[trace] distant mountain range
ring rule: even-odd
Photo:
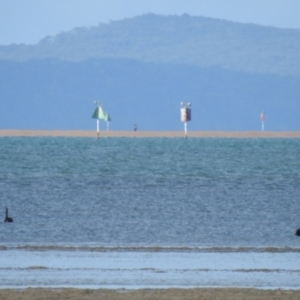
[[[12,60],[21,61],[32,59],[56,58],[69,61],[81,61],[93,58],[100,58],[130,59],[145,62],[180,64],[189,64],[204,67],[217,66],[228,70],[300,76],[300,30],[275,28],[249,24],[242,24],[223,20],[201,17],[192,17],[188,15],[178,16],[161,16],[149,14],[129,19],[112,22],[108,24],[101,24],[97,27],[85,28],[76,28],[72,31],[59,34],[54,37],[46,37],[36,45],[13,45],[0,47],[0,60]]]
[[[36,45],[20,45],[0,46],[0,128],[37,129],[95,129],[95,122],[91,117],[94,107],[93,100],[99,100],[112,119],[111,130],[132,130],[134,122],[142,130],[182,130],[183,126],[180,122],[179,109],[181,101],[192,102],[192,120],[189,125],[190,130],[260,130],[259,115],[262,109],[266,110],[266,130],[300,130],[300,30],[284,29],[232,22],[201,17],[179,16],[159,16],[151,14],[101,25],[91,28],[77,28],[69,32],[62,33],[54,37],[46,37]]]

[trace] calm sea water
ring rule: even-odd
[[[241,286],[284,287],[297,288],[300,274],[300,238],[295,236],[295,230],[300,227],[300,139],[245,139],[191,138],[186,140],[179,138],[103,138],[98,140],[91,138],[5,137],[0,139],[0,195],[4,220],[6,205],[14,223],[2,223],[0,233],[0,286],[93,286],[97,287],[186,286]]]

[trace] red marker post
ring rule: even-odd
[[[265,118],[265,114],[264,110],[263,110],[260,115],[261,125],[261,131],[264,131],[264,126]]]

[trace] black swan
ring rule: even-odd
[[[300,236],[300,228],[296,230],[295,235]]]
[[[13,219],[10,217],[8,217],[8,209],[6,206],[6,216],[4,222],[13,222]]]

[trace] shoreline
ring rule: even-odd
[[[0,289],[0,299],[20,300],[36,300],[40,299],[57,300],[63,299],[82,300],[82,299],[89,300],[113,299],[118,300],[138,300],[142,299],[161,300],[169,300],[202,299],[211,300],[215,299],[232,300],[238,300],[242,299],[247,300],[271,300],[282,299],[291,300],[300,298],[300,290],[284,290],[280,289],[270,290],[264,290],[252,288],[192,288],[182,289],[178,288],[158,289],[145,289],[135,290],[119,289],[115,290],[109,289],[100,289],[66,288],[62,287],[62,288],[53,289],[49,288],[27,288],[22,290],[12,289]]]
[[[300,138],[300,132],[296,131],[282,132],[265,131],[267,132],[253,131],[228,132],[224,131],[190,131],[187,136],[191,138]],[[97,138],[97,133],[94,131],[72,130],[11,130],[0,130],[0,137],[72,137],[86,137]],[[156,138],[160,137],[175,138],[185,137],[184,132],[182,131],[100,131],[100,137],[119,137],[142,138],[149,138],[151,137]]]

